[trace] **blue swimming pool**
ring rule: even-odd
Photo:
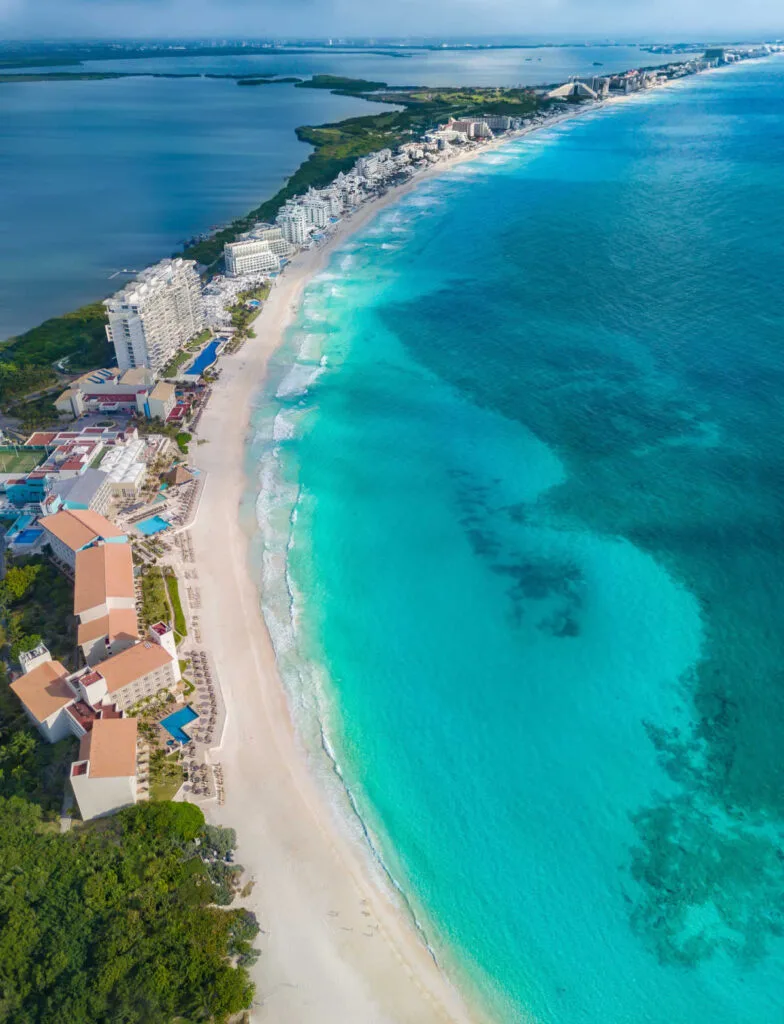
[[[40,529],[32,529],[26,528],[19,532],[13,539],[13,543],[17,544],[30,545],[34,543],[40,538],[44,531]]]
[[[220,344],[220,340],[213,340],[205,347],[191,365],[185,371],[185,375],[200,375],[204,370],[215,362],[217,350]]]
[[[191,723],[199,717],[198,713],[189,705],[188,705],[160,721],[160,725],[177,741],[183,743],[188,743],[192,739],[184,732],[182,727]]]
[[[152,535],[167,529],[171,524],[167,520],[160,516],[154,515],[135,524],[138,530],[145,535]]]

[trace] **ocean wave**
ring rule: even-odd
[[[288,399],[306,394],[323,374],[327,368],[327,356],[323,356],[318,365],[297,362],[293,365],[277,389],[276,398],[281,399]]]

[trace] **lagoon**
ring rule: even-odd
[[[175,251],[181,241],[242,214],[275,193],[311,150],[293,132],[301,124],[325,122],[377,111],[381,106],[313,90],[295,90],[290,86],[242,89],[231,80],[141,78],[137,79],[10,84],[0,86],[3,114],[0,120],[0,193],[3,197],[3,216],[0,220],[0,340],[52,317],[112,293],[130,279],[128,275],[110,276],[124,268],[137,270]],[[19,255],[35,250],[35,260]]]

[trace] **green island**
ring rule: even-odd
[[[268,75],[263,77],[245,78],[239,78],[236,83],[241,86],[251,86],[301,83],[302,79],[294,76],[275,78],[270,78]]]
[[[322,89],[391,106],[389,111],[350,118],[339,122],[296,128],[297,137],[314,149],[276,195],[208,237],[185,247],[178,255],[198,261],[209,275],[217,270],[225,244],[251,228],[257,220],[271,221],[288,198],[330,183],[340,171],[348,171],[357,158],[386,147],[393,148],[452,116],[457,118],[489,113],[523,116],[533,113],[542,101],[529,89],[390,87],[386,83],[329,75],[315,75],[309,80],[295,82],[294,88]],[[0,352],[0,394],[0,407],[9,412],[11,401],[29,394],[31,381],[36,389],[58,385],[53,364],[67,358],[69,371],[84,370],[111,362],[112,350],[106,338],[104,309],[100,300],[49,320],[7,341]],[[252,84],[270,83],[269,76],[251,76]],[[249,76],[210,76],[236,78],[239,84],[248,83]],[[121,77],[124,73],[103,73],[99,76]],[[207,51],[216,56],[220,48]],[[27,419],[36,421],[32,411]],[[178,367],[166,368],[172,374]]]

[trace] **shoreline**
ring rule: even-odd
[[[262,931],[258,943],[263,953],[252,972],[257,988],[251,1019],[286,1024],[369,1022],[484,1024],[488,1020],[480,1006],[469,1005],[443,971],[402,891],[398,890],[365,830],[360,840],[331,805],[299,742],[262,606],[261,581],[252,579],[250,551],[252,534],[239,519],[243,500],[256,484],[245,472],[246,445],[254,399],[264,384],[269,358],[281,345],[298,312],[306,286],[326,267],[334,251],[383,211],[428,180],[529,134],[599,109],[596,105],[568,110],[533,127],[429,167],[365,205],[339,225],[321,246],[298,254],[278,280],[253,326],[255,333],[236,354],[222,359],[222,374],[199,424],[193,461],[208,474],[198,518],[191,529],[198,572],[212,587],[202,587],[203,603],[200,614],[204,643],[217,665],[228,710],[222,746],[210,758],[222,765],[226,786],[225,804],[204,806],[208,819],[238,830],[238,858],[256,884],[246,906],[257,914]],[[346,812],[359,816],[341,782]],[[385,875],[383,883],[371,870],[368,854]],[[325,748],[332,772],[338,770]]]
[[[378,856],[369,836],[359,841],[329,802],[299,743],[262,607],[261,582],[252,578],[249,554],[254,529],[241,525],[240,510],[249,488],[257,485],[245,472],[246,443],[254,399],[264,385],[269,357],[278,349],[295,318],[308,282],[325,268],[334,251],[381,212],[426,181],[529,134],[615,104],[615,100],[571,109],[532,127],[430,167],[360,208],[317,248],[299,254],[281,275],[254,326],[257,333],[238,353],[222,361],[222,375],[199,425],[198,438],[214,442],[196,447],[194,461],[209,474],[199,519],[192,529],[197,567],[218,593],[205,590],[201,617],[206,646],[218,665],[229,717],[222,748],[212,759],[221,761],[227,783],[225,806],[205,809],[210,818],[238,830],[239,858],[258,885],[247,905],[257,913],[262,930],[262,955],[252,974],[257,987],[252,1020],[281,1022],[398,1021],[404,1024],[431,1021],[486,1021],[482,1010],[456,989],[440,967],[413,915],[405,913],[406,895],[387,892],[369,868],[367,855]],[[358,815],[346,791],[346,810]],[[214,543],[221,535],[223,550]]]
[[[257,333],[237,354],[223,360],[222,376],[199,423],[198,438],[210,442],[196,447],[194,460],[208,475],[199,515],[191,531],[199,574],[212,585],[202,589],[201,623],[206,645],[217,664],[229,716],[221,749],[211,757],[222,764],[227,789],[224,806],[207,805],[207,817],[238,830],[239,858],[257,885],[246,905],[257,913],[262,932],[258,943],[263,953],[252,973],[257,986],[252,1020],[291,1024],[357,1021],[401,1022],[476,1021],[396,904],[368,875],[364,854],[340,829],[307,764],[296,735],[270,636],[262,614],[258,582],[251,578],[249,552],[251,537],[240,523],[239,511],[248,486],[244,461],[252,398],[262,385],[268,361],[297,312],[305,286],[326,264],[334,248],[421,180],[421,176],[360,209],[319,248],[302,253],[279,280],[254,326]]]

